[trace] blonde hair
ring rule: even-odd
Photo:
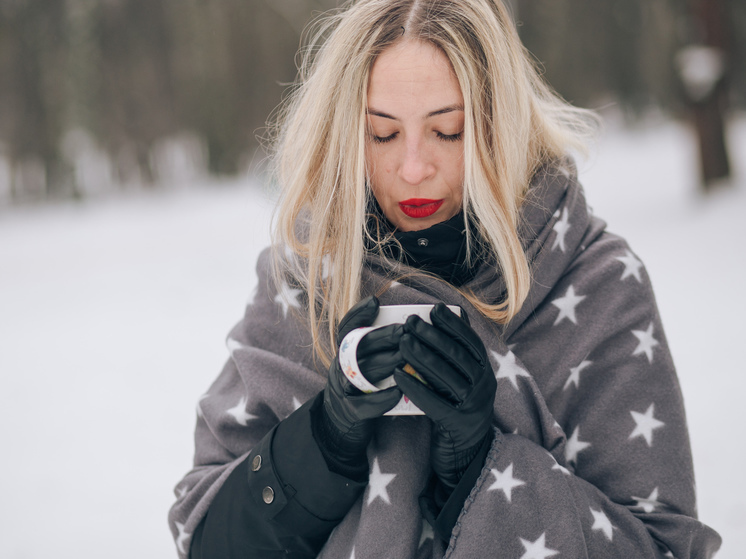
[[[465,122],[463,139],[465,167],[463,201],[466,227],[473,220],[484,243],[495,258],[506,285],[507,297],[497,304],[486,304],[468,292],[464,293],[487,318],[506,323],[519,311],[530,289],[530,270],[518,236],[520,208],[531,178],[541,164],[565,157],[570,150],[583,151],[595,122],[593,114],[567,104],[544,83],[517,34],[508,10],[499,0],[357,0],[316,21],[308,35],[308,46],[303,50],[298,82],[278,114],[278,131],[273,170],[282,192],[274,224],[275,247],[282,247],[286,254],[275,254],[277,280],[289,276],[309,292],[308,310],[315,352],[326,365],[331,360],[326,349],[333,347],[336,323],[360,299],[361,277],[365,254],[366,211],[370,195],[365,158],[367,89],[370,70],[378,54],[400,40],[418,40],[434,45],[446,55],[459,82],[464,100]],[[330,264],[335,274],[326,279]]]

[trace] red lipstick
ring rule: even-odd
[[[444,201],[443,199],[438,200],[415,198],[399,202],[399,207],[404,214],[411,218],[424,218],[433,215],[440,207]]]

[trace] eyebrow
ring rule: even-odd
[[[459,104],[449,106],[430,112],[426,116],[426,118],[430,118],[436,116],[456,111],[463,111],[464,109],[463,105],[457,105]],[[366,109],[366,114],[371,115],[377,116],[393,120],[399,120],[399,119],[391,115],[384,112],[373,109]]]

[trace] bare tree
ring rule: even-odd
[[[698,138],[702,186],[706,192],[715,184],[730,176],[730,166],[726,142],[724,115],[728,101],[729,40],[726,25],[726,5],[723,0],[691,0],[690,4],[694,41],[679,52],[678,61],[686,93],[690,103],[691,116]]]

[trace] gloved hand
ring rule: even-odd
[[[368,394],[364,393],[350,383],[342,371],[337,355],[330,365],[327,384],[324,391],[319,427],[322,449],[333,455],[335,459],[345,464],[352,464],[359,461],[364,454],[373,432],[373,420],[393,408],[401,398],[401,391],[396,387]],[[368,381],[374,384],[393,374],[395,367],[404,365],[398,348],[404,326],[395,324],[374,330],[365,335],[359,343],[357,350],[357,361],[361,372]],[[349,332],[357,328],[370,326],[378,314],[379,304],[377,298],[370,296],[354,306],[343,318],[338,328],[337,342],[340,343]]]
[[[467,317],[459,318],[442,303],[438,303],[430,313],[432,326],[417,316],[410,316],[406,322],[400,344],[401,356],[426,381],[427,386],[400,368],[394,373],[397,386],[434,422],[431,444],[431,464],[436,475],[447,488],[452,489],[456,486],[491,429],[496,385],[496,379],[482,341],[470,326]]]

